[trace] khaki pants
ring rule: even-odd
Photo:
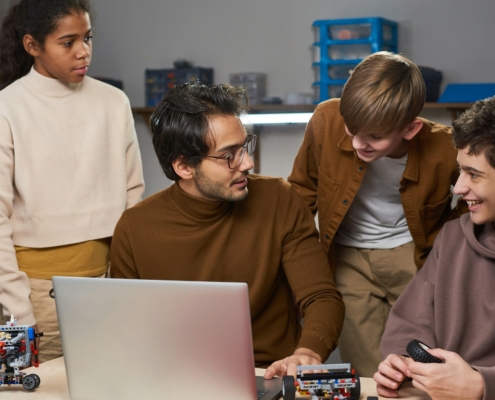
[[[40,338],[39,353],[38,359],[40,363],[62,356],[62,348],[59,328],[56,310],[55,299],[50,297],[49,292],[53,287],[52,280],[29,278],[31,290],[30,300],[33,308],[33,312],[36,319],[39,332],[43,332],[43,336]],[[103,274],[98,278],[104,278],[107,274]],[[0,324],[5,324],[5,322],[0,321]]]
[[[414,262],[414,243],[411,242],[393,249],[380,250],[376,249],[358,249],[335,244],[336,276],[336,283],[343,296],[346,310],[343,328],[339,341],[339,351],[343,362],[350,362],[352,366],[360,376],[372,377],[377,370],[379,364],[382,360],[380,344],[390,309],[409,282],[417,274],[417,268]]]

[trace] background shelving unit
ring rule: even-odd
[[[398,23],[379,17],[366,18],[327,20],[318,20],[313,23],[313,28],[316,32],[316,41],[312,44],[316,49],[313,67],[317,69],[318,80],[313,83],[315,91],[315,102],[319,103],[330,98],[340,97],[343,87],[356,65],[370,54],[383,50],[398,53]]]
[[[213,84],[213,68],[205,68],[198,67],[194,68],[157,69],[145,69],[146,107],[154,107],[158,105],[165,94],[176,85],[188,82],[192,82],[199,80],[204,84]]]

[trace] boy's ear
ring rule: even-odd
[[[39,55],[40,51],[40,47],[37,41],[30,34],[26,34],[23,38],[23,44],[24,48],[31,56],[35,57]]]
[[[172,165],[176,174],[180,176],[181,178],[182,179],[186,180],[191,179],[194,177],[194,168],[189,165],[185,162],[185,158],[182,156],[175,159],[172,163]]]
[[[420,131],[423,126],[423,122],[421,119],[417,118],[407,125],[408,126],[404,129],[403,138],[406,140],[410,140],[415,137],[418,132]]]

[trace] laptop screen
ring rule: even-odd
[[[124,399],[155,398],[183,399],[200,398],[204,400],[232,399],[253,400],[256,396],[248,291],[246,283],[225,283],[53,277],[53,282],[70,393],[73,400],[86,399]]]

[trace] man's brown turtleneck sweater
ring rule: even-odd
[[[111,248],[111,276],[115,278],[244,282],[248,283],[255,359],[257,366],[264,366],[290,355],[299,347],[309,348],[321,356],[324,361],[336,346],[343,322],[344,308],[340,294],[337,290],[326,258],[321,248],[312,216],[294,189],[282,179],[249,175],[249,195],[245,200],[237,202],[220,201],[216,202],[204,200],[187,194],[177,184],[146,199],[133,208],[126,210],[116,227]],[[300,325],[294,302],[299,308],[304,321],[304,328]]]

